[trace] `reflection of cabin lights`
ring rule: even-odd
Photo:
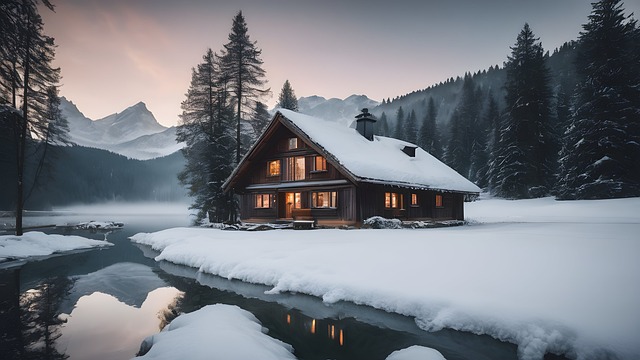
[[[344,338],[343,331],[344,330],[340,329],[339,336],[339,342],[340,346],[343,346],[344,344]]]
[[[313,319],[311,325],[311,333],[314,334],[315,334],[316,328],[316,321],[317,320]]]
[[[291,315],[289,314],[287,314],[287,320],[286,320],[289,325],[291,324]]]
[[[335,339],[335,329],[334,325],[331,325],[330,333],[331,339]]]

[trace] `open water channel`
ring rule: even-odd
[[[268,330],[269,335],[292,345],[298,359],[385,359],[391,352],[414,345],[421,345],[437,349],[449,360],[464,359],[518,359],[516,346],[487,337],[449,330],[427,332],[420,329],[411,318],[349,303],[325,304],[318,298],[297,294],[266,295],[268,287],[240,282],[200,273],[194,269],[154,260],[155,252],[148,247],[131,243],[128,237],[139,232],[152,232],[171,227],[189,225],[189,220],[185,214],[169,214],[160,212],[150,215],[131,212],[127,214],[63,214],[27,219],[26,223],[55,224],[80,222],[92,220],[125,222],[124,228],[108,233],[73,230],[66,233],[97,239],[105,239],[115,245],[109,248],[68,254],[31,262],[0,271],[0,358],[75,359],[129,359],[135,357],[144,338],[157,332],[179,313],[193,311],[209,304],[221,303],[236,305],[254,314]],[[45,231],[60,233],[64,231],[58,228]],[[214,324],[223,327],[227,324]]]

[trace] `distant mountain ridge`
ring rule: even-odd
[[[168,128],[160,124],[142,101],[125,109],[121,112],[112,114],[104,118],[96,120],[89,119],[79,110],[75,104],[62,96],[60,108],[63,114],[68,120],[70,129],[69,134],[72,141],[78,145],[106,150],[132,158],[140,160],[145,160],[168,155],[182,148],[184,144],[178,144],[175,139],[175,127]]]
[[[349,125],[354,121],[354,117],[361,112],[361,108],[373,108],[378,106],[380,102],[371,99],[364,95],[355,95],[355,94],[343,99],[333,98],[327,99],[317,95],[306,97],[302,97],[298,99],[298,108],[299,112],[308,115]]]

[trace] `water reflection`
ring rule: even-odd
[[[303,334],[307,333],[319,337],[320,341],[326,340],[326,346],[332,346],[336,344],[343,347],[345,344],[345,331],[341,327],[340,322],[332,319],[314,319],[299,313],[293,315],[287,312],[286,317],[286,322],[289,327],[291,332],[298,332]],[[326,332],[323,331],[326,327]]]
[[[58,309],[61,303],[73,285],[73,281],[66,277],[51,277],[43,279],[38,285],[21,293],[19,285],[20,281],[20,268],[0,270],[0,310],[0,353],[4,359],[65,359],[69,356],[55,345],[61,334],[61,326],[66,319],[59,316]]]
[[[143,339],[150,334],[158,332],[166,323],[167,314],[173,313],[172,309],[183,293],[173,287],[163,287],[151,291],[139,308],[120,301],[114,296],[100,292],[96,292],[80,298],[62,329],[62,334],[58,342],[58,348],[66,349],[67,354],[76,359],[96,359],[103,358],[124,359],[134,357]],[[104,341],[95,341],[102,338]]]
[[[364,359],[369,360],[384,359],[394,351],[414,345],[420,345],[437,349],[449,360],[472,359],[476,360],[517,359],[516,346],[496,340],[488,336],[481,336],[446,329],[436,332],[426,332],[418,327],[412,318],[350,303],[342,302],[329,305],[323,303],[321,299],[307,295],[286,293],[278,294],[265,294],[270,288],[266,286],[241,282],[201,273],[195,269],[160,261],[159,266],[166,273],[158,273],[163,280],[186,293],[176,306],[180,313],[192,312],[208,304],[222,303],[236,305],[254,314],[268,330],[268,335],[292,345],[296,358],[308,360],[343,359],[353,360]],[[153,256],[153,251],[147,249],[146,256]]]

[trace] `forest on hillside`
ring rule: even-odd
[[[592,13],[586,21],[577,41],[568,42],[549,54],[528,24],[524,25],[503,65],[449,79],[436,85],[391,99],[386,99],[372,111],[378,118],[378,134],[402,139],[417,144],[490,193],[507,198],[531,198],[553,195],[560,199],[589,199],[640,196],[640,78],[640,28],[631,15],[625,14],[622,2],[618,0],[594,2]]]
[[[26,185],[29,195],[26,200],[26,209],[49,209],[54,206],[105,202],[110,201],[157,201],[161,202],[182,201],[186,198],[186,191],[179,183],[177,176],[184,166],[184,157],[179,151],[168,156],[144,161],[129,158],[103,150],[78,146],[70,146],[55,149],[51,152],[55,153],[54,166],[35,183],[32,172],[26,173]],[[0,210],[8,210],[15,208],[15,190],[12,183],[16,172],[10,167],[4,166],[4,171],[0,172]]]

